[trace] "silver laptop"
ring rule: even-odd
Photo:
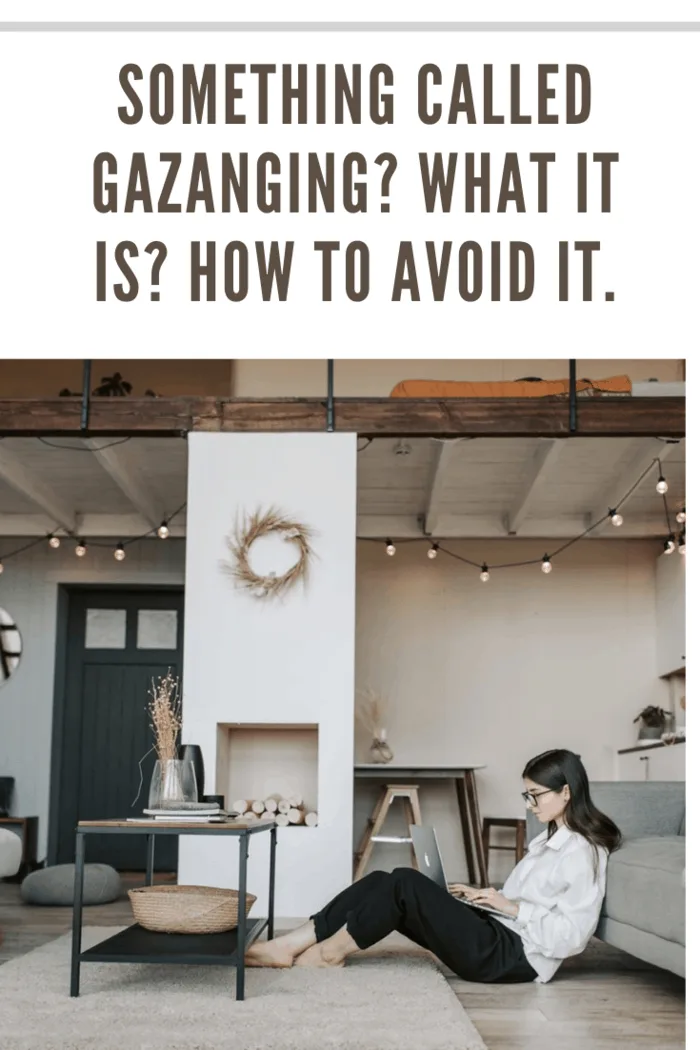
[[[410,824],[410,833],[419,869],[425,875],[446,891],[449,891],[441,856],[434,827],[429,826]],[[461,902],[473,908],[502,917],[504,913],[485,905],[475,903],[462,898],[455,898]]]

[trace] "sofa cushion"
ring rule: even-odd
[[[23,880],[21,887],[21,897],[26,903],[40,905],[71,906],[73,901],[75,867],[72,863],[45,868],[32,873]],[[108,865],[97,863],[85,864],[83,902],[86,905],[107,903],[116,900],[121,891],[121,881],[118,872]]]
[[[641,837],[674,835],[678,834],[685,835],[685,783],[656,781],[634,782],[617,781],[611,782],[597,781],[590,784],[591,795],[594,805],[616,823],[625,839],[635,839]],[[543,831],[543,826],[529,810],[527,816],[527,842]]]
[[[685,860],[685,838],[680,836],[651,836],[626,841],[620,850],[611,855],[608,867],[606,896],[603,904],[602,915],[673,942],[685,945],[685,895],[684,882]]]

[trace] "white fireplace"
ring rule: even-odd
[[[183,742],[200,744],[205,761],[205,792],[224,794],[228,806],[240,798],[294,794],[318,813],[318,826],[278,828],[276,911],[280,917],[304,917],[314,912],[351,880],[352,860],[356,501],[356,435],[341,434],[197,434],[190,434],[183,694]],[[236,588],[221,566],[227,555],[226,538],[237,516],[273,506],[313,529],[314,557],[306,586],[298,585],[281,599],[259,599]],[[237,842],[232,839],[180,837],[179,882],[237,887]],[[265,914],[267,901],[268,834],[251,838],[248,889],[259,897],[251,914]],[[260,564],[275,553],[262,547],[257,557]]]

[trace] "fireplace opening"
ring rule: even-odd
[[[245,802],[248,818],[273,817],[281,827],[303,828],[317,826],[318,819],[318,723],[217,723],[216,793],[223,795],[227,810],[240,809]]]

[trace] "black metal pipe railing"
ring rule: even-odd
[[[330,358],[327,363],[327,431],[332,433],[335,429],[334,404],[334,361]]]
[[[575,433],[577,429],[577,368],[575,359],[569,359],[569,429],[571,433]]]
[[[81,431],[86,431],[88,427],[90,400],[91,374],[91,361],[86,359],[83,363],[83,385],[80,427]]]

